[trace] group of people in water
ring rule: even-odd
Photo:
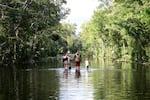
[[[80,72],[80,65],[82,58],[81,60],[81,55],[79,51],[77,51],[73,56],[73,57],[67,53],[66,52],[63,56],[63,61],[65,72],[69,70],[71,70],[72,67],[71,62],[72,61],[73,61],[75,69],[75,73],[79,74]],[[87,70],[89,66],[89,62],[87,58],[85,61],[85,66]]]

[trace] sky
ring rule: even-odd
[[[96,10],[97,7],[99,3],[98,0],[67,0],[67,5],[65,6],[71,9],[71,11],[69,15],[68,16],[66,20],[65,18],[65,22],[69,22],[78,24],[77,25],[77,28],[76,33],[78,34],[79,31],[80,33],[81,29],[81,25],[85,22],[89,20],[90,20],[91,16],[92,17],[94,10]]]

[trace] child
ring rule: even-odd
[[[88,69],[89,67],[89,62],[87,58],[85,61],[85,68]]]
[[[70,71],[71,69],[71,58],[69,54],[68,56],[68,67]]]

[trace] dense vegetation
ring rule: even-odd
[[[116,0],[113,2],[109,0],[105,0],[105,2],[101,4],[95,12],[90,21],[85,23],[82,27],[82,32],[80,33],[81,39],[84,44],[83,43],[83,48],[84,52],[86,52],[91,55],[94,55],[94,57],[111,59],[116,60],[134,61],[142,63],[147,61],[150,56],[150,2],[147,0]]]
[[[70,23],[60,23],[61,19],[64,19],[70,11],[69,9],[64,7],[63,5],[65,5],[67,1],[63,0],[1,0],[0,3],[0,63],[3,64],[7,64],[23,62],[32,62],[40,60],[43,58],[50,56],[55,56],[60,53],[62,53],[69,49],[75,40],[75,35],[74,37],[76,26],[77,25]],[[71,45],[68,45],[68,41],[71,44]]]
[[[101,2],[99,6],[90,20],[82,25],[82,30],[79,34],[79,36],[76,36],[76,24],[72,23],[67,23],[60,21],[65,18],[66,18],[70,11],[69,9],[64,6],[67,2],[64,0],[1,0],[0,3],[0,64],[22,63],[29,62],[31,63],[37,61],[41,60],[41,58],[45,58],[51,56],[55,56],[62,53],[69,51],[73,54],[79,48],[83,54],[97,58],[103,58],[117,60],[126,60],[137,61],[142,63],[148,61],[150,54],[150,2],[147,0],[100,0]]]

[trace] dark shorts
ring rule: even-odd
[[[80,66],[80,62],[75,62],[75,66]]]

